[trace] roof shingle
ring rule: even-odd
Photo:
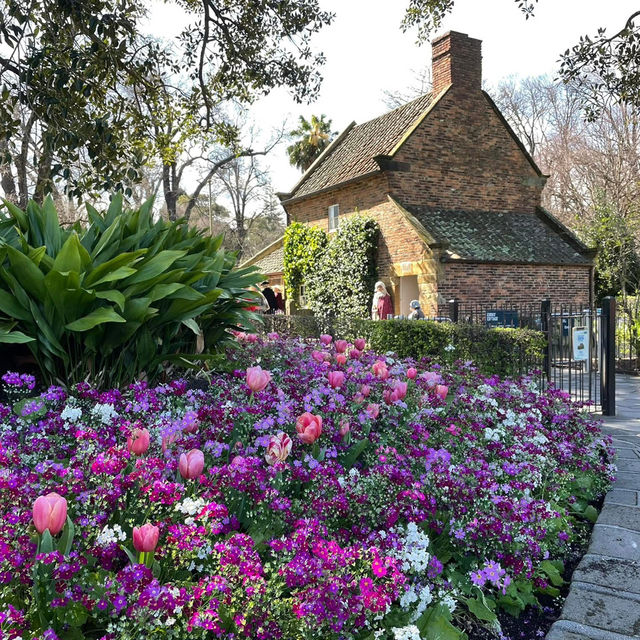
[[[424,206],[403,206],[427,231],[436,241],[445,245],[449,259],[460,259],[474,261],[543,264],[588,264],[592,262],[588,247],[582,247],[578,241],[569,238],[569,233],[563,234],[554,229],[542,214],[517,212],[457,211],[432,209]]]
[[[380,169],[374,160],[376,156],[389,154],[411,126],[424,112],[430,105],[432,98],[431,94],[426,94],[381,116],[350,129],[333,149],[328,149],[327,153],[300,183],[299,183],[289,197],[300,197]]]

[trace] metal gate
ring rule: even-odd
[[[591,411],[602,411],[603,415],[615,415],[615,298],[605,298],[600,309],[571,306],[552,306],[551,301],[544,301],[541,308],[542,328],[547,336],[547,350],[544,365],[547,380],[555,387],[563,390],[569,394],[573,400],[582,403]]]

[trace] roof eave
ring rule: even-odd
[[[447,256],[444,252],[440,258],[440,262],[447,263],[497,264],[506,265],[544,266],[571,267],[589,267],[593,266],[593,262],[581,262],[537,261],[509,260],[494,260],[475,258],[467,258]]]
[[[338,183],[322,188],[300,196],[293,196],[286,200],[281,200],[282,206],[302,201],[316,196],[322,194],[328,193],[332,191],[337,190],[345,186],[364,179],[367,179],[373,176],[382,174],[382,170],[374,170]]]
[[[581,241],[575,233],[574,233],[559,220],[544,208],[541,205],[536,208],[536,214],[541,220],[552,228],[569,244],[577,251],[586,257],[593,261],[598,253],[597,248],[590,247]]]
[[[239,264],[239,268],[243,268],[248,266],[252,266],[253,264],[280,247],[280,245],[283,245],[284,235],[273,242],[240,265]]]

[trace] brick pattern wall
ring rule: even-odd
[[[477,304],[489,304],[504,305],[521,302],[537,302],[548,298],[558,304],[572,304],[585,306],[589,304],[590,280],[590,267],[581,265],[567,266],[482,264],[446,262],[441,265],[442,270],[438,288],[441,304],[454,297],[462,301]]]
[[[451,83],[480,91],[482,83],[482,69],[481,40],[470,38],[465,34],[454,32],[450,32],[432,41],[432,49],[433,61],[432,68],[433,94],[437,96],[441,90]]]
[[[433,108],[431,112],[408,138],[394,157],[399,163],[408,163],[410,170],[389,172],[390,193],[403,204],[425,205],[446,209],[532,212],[540,205],[544,179],[538,175],[489,103],[482,91],[470,91],[462,87],[452,87]]]

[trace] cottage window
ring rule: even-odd
[[[339,222],[339,206],[340,205],[337,204],[329,206],[328,211],[328,230],[333,231],[337,230]]]
[[[305,290],[305,286],[303,285],[299,285],[298,294],[298,301],[301,308],[304,308],[306,305]]]

